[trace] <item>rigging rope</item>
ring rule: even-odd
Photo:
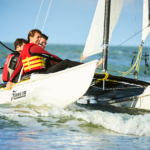
[[[34,28],[35,29],[39,16],[43,2],[43,0],[42,0],[41,4],[38,15],[36,21]]]
[[[0,44],[4,46],[6,48],[11,51],[16,55],[19,55],[19,52],[15,51],[11,49],[5,45],[0,41]]]
[[[136,61],[132,67],[127,71],[125,72],[121,75],[120,74],[121,77],[127,75],[128,73],[129,75],[131,71],[135,68],[136,68],[135,71],[133,74],[133,76],[135,72],[137,74],[138,74],[140,65],[141,58],[142,54],[142,50],[143,48],[142,43],[139,48],[138,55]],[[114,48],[113,50],[118,47],[122,45],[124,43],[132,38],[144,30],[148,27],[149,27],[149,25],[147,26],[146,27],[135,34],[119,45]]]
[[[137,57],[136,62],[134,64],[128,71],[124,72],[109,70],[106,71],[111,71],[120,73],[124,73],[121,75],[120,76],[120,77],[124,76],[128,74],[132,74],[134,73],[130,73],[135,67],[135,71],[138,75],[140,64],[142,53],[143,46],[141,45],[140,45]],[[106,75],[104,79],[101,80],[106,80],[107,79],[109,74],[104,74]],[[100,73],[99,73],[97,74],[102,74]],[[99,70],[101,70],[100,68]]]
[[[149,27],[149,25],[147,26],[143,29],[138,32],[126,40],[117,46],[113,49],[111,50],[113,50],[118,47],[120,46],[135,36],[144,30],[148,27]]]
[[[105,74],[105,77],[102,79],[97,79],[96,82],[100,82],[98,81],[103,80],[101,81],[105,80],[106,81],[108,79],[109,75],[109,73],[99,73],[101,74]]]
[[[13,52],[16,52],[5,45],[0,41],[1,46],[2,45],[9,50]]]
[[[136,67],[135,71],[138,73],[139,71],[140,64],[142,53],[143,46],[141,45],[140,45],[137,57],[136,61],[132,67],[127,71],[121,75],[121,77],[127,75],[128,74]]]
[[[46,17],[44,23],[42,30],[42,33],[46,22],[49,11],[51,6],[52,0],[50,0],[49,6]]]
[[[120,73],[124,73],[126,72],[112,70],[106,70],[108,71]],[[101,70],[103,69],[97,68],[97,70]],[[133,76],[133,73],[129,73],[127,74],[132,74]],[[102,74],[100,73],[95,73],[98,74]]]

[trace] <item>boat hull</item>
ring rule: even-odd
[[[126,98],[117,102],[110,102],[110,104],[118,107],[129,107],[141,109],[145,109],[150,110],[150,86],[149,86],[145,88],[142,94],[139,95],[135,97],[132,97]]]
[[[97,60],[84,64],[71,68],[55,73],[45,74],[32,74],[30,80],[21,82],[16,84],[9,90],[4,89],[0,89],[0,96],[1,98],[0,102],[1,104],[14,101],[20,101],[27,97],[28,96],[34,93],[35,89],[39,88],[41,89],[46,88],[48,92],[47,94],[57,102],[63,107],[65,107],[70,104],[72,103],[85,94],[90,85],[93,78],[97,62]]]

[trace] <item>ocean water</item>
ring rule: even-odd
[[[33,94],[27,97],[23,101],[19,102],[14,102],[0,105],[0,148],[3,149],[63,149],[131,149],[150,149],[149,140],[150,142],[150,114],[140,115],[132,115],[120,113],[112,113],[104,111],[98,110],[91,110],[71,104],[66,108],[62,108],[57,104],[47,95],[47,91],[45,90],[39,91],[37,88]],[[133,56],[134,47],[116,47],[111,46],[109,49],[108,70],[112,70],[124,72],[130,69]],[[80,45],[47,45],[46,50],[58,56],[63,59],[69,58],[70,60],[80,61],[80,56],[83,50],[84,46]],[[141,61],[139,79],[145,81],[143,80],[150,82],[150,73],[149,69],[144,79],[145,60],[144,61],[144,56]],[[4,48],[0,44],[1,56],[0,66],[3,66],[7,56],[10,52]],[[100,54],[89,57],[85,62],[92,60],[101,58],[101,54]],[[9,47],[13,49],[13,43],[4,43]],[[108,71],[112,74],[116,75],[119,73]],[[135,78],[132,74],[127,76],[131,78]],[[143,55],[146,51],[146,48],[144,48]],[[0,72],[0,78],[2,73],[2,69]],[[148,63],[150,63],[149,56],[148,58]],[[97,72],[101,72],[101,70],[97,70]],[[138,47],[135,48],[138,50]],[[34,96],[38,94],[38,96]]]

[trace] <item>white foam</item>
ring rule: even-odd
[[[98,126],[102,126],[107,129],[114,131],[121,134],[130,135],[136,135],[140,136],[144,135],[149,136],[150,134],[150,116],[149,114],[143,115],[137,115],[137,116],[125,114],[114,114],[112,113],[92,110],[88,110],[84,109],[79,111],[74,109],[75,110],[71,110],[70,108],[65,109],[54,107],[52,107],[50,111],[40,112],[37,110],[32,111],[28,109],[25,111],[29,110],[29,113],[23,113],[23,109],[17,112],[18,111],[13,111],[16,113],[11,112],[6,114],[7,113],[1,113],[0,115],[3,116],[3,115],[15,120],[16,119],[12,116],[31,117],[35,118],[40,117],[42,117],[42,119],[44,119],[43,117],[62,118],[63,117],[68,118],[68,122],[70,117],[72,118],[73,116],[74,120],[78,120],[79,119],[85,121],[83,122],[91,123]],[[23,123],[21,120],[21,124],[25,125],[26,124],[27,126],[27,123]],[[19,118],[16,120],[20,122],[20,119]],[[28,122],[28,119],[25,120],[23,121]],[[34,119],[34,123],[36,122]]]
[[[81,118],[89,123],[91,123],[95,125],[102,126],[107,129],[109,129],[116,132],[123,134],[140,135],[138,136],[146,135],[150,135],[150,115],[141,115],[135,116],[124,114],[114,114],[106,112],[98,111],[88,111],[84,112],[77,112],[72,114],[72,116],[73,116],[77,119]]]
[[[98,126],[102,126],[107,129],[114,131],[121,134],[130,135],[136,135],[140,136],[145,135],[149,136],[150,134],[150,114],[142,115],[137,115],[137,116],[125,114],[116,114],[118,113],[113,114],[113,113],[91,110],[85,110],[79,111],[60,109],[62,110],[58,109],[55,108],[48,112],[48,115],[55,117],[62,117],[66,116],[70,117],[71,116],[75,118],[76,119],[81,119],[87,122],[87,123],[91,123]],[[46,114],[41,114],[44,115]]]
[[[144,136],[142,135],[150,136],[150,114],[142,115],[137,115],[137,116],[125,114],[113,113],[105,112],[98,110],[90,110],[80,107],[79,107],[74,104],[71,105],[64,109],[52,98],[48,97],[50,96],[45,94],[47,89],[43,89],[39,94],[39,89],[37,89],[23,101],[19,102],[14,102],[10,104],[9,105],[9,109],[7,105],[7,107],[1,107],[0,110],[0,116],[3,116],[8,118],[9,119],[18,121],[20,124],[28,126],[32,126],[31,124],[34,123],[36,127],[37,126],[41,126],[41,124],[37,122],[37,118],[39,118],[49,120],[54,120],[52,119],[57,118],[59,119],[65,117],[67,120],[66,125],[71,124],[70,119],[76,121],[74,122],[78,121],[76,125],[84,123],[90,123],[94,125],[101,126],[109,130],[111,130],[121,134],[128,135],[133,135]],[[35,96],[37,91],[38,93],[38,97]],[[28,125],[28,121],[32,122]]]

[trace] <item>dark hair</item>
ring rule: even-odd
[[[26,40],[22,38],[17,38],[14,43],[15,51],[17,47],[18,46],[22,46],[23,43],[27,44],[28,43],[27,40]]]
[[[35,34],[36,33],[42,34],[40,30],[36,29],[31,30],[28,34],[28,44],[30,40],[30,37],[33,37]]]
[[[48,40],[48,36],[46,36],[46,35],[42,33],[41,36],[41,38],[45,38],[43,39]]]

